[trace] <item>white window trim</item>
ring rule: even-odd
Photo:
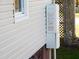
[[[14,10],[14,18],[15,16],[14,23],[15,23],[25,20],[27,20],[29,17],[29,8],[28,4],[29,6],[28,0],[24,0],[24,14],[21,13],[23,12],[17,12],[17,14]],[[14,7],[15,9],[15,6]]]

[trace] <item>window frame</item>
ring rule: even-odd
[[[16,12],[15,9],[15,0],[14,1],[14,23],[21,22],[19,21],[27,20],[29,16],[29,11],[28,4],[29,6],[28,1],[29,0],[23,0],[25,1],[21,0],[21,5],[20,6],[21,8],[21,12]]]

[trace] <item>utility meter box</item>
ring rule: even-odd
[[[46,47],[48,48],[52,48],[50,49],[56,48],[56,49],[60,47],[60,42],[59,29],[59,5],[57,4],[49,4],[48,6],[47,4],[46,11],[47,22],[46,20],[47,26],[46,24],[47,30],[47,37],[46,44],[47,42]]]

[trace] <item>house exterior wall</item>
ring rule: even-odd
[[[45,11],[44,9],[46,2],[51,2],[48,0],[28,0],[29,4],[29,18],[20,22],[14,24],[13,11],[13,7],[14,9],[13,4],[13,0],[0,0],[0,59],[27,59],[29,58],[34,54],[46,43],[45,40]]]

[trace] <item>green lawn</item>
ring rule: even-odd
[[[64,47],[57,50],[57,59],[79,59],[79,49],[77,48],[72,49],[74,48],[66,48]]]

